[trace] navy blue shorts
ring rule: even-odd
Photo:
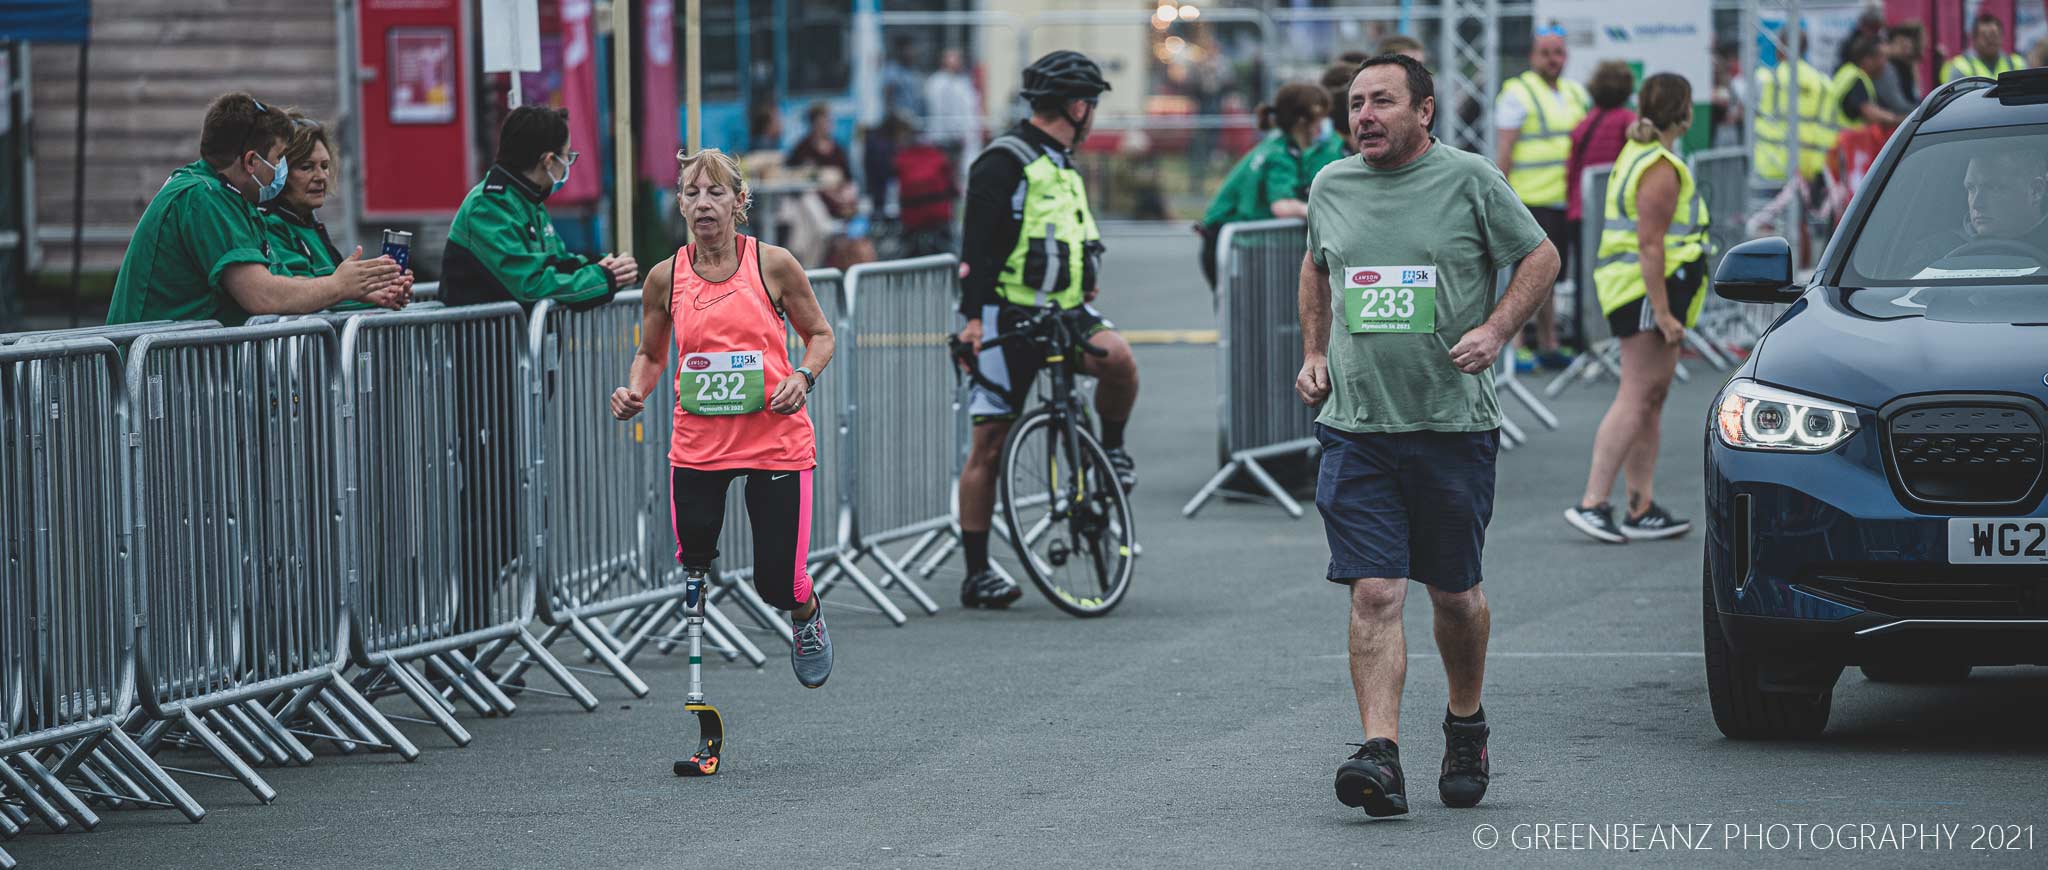
[[[1358,578],[1408,578],[1448,592],[1463,592],[1482,582],[1481,554],[1493,504],[1499,431],[1356,434],[1316,424],[1317,437],[1323,448],[1316,495],[1331,553],[1327,579],[1346,584]]]

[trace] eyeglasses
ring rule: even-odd
[[[580,152],[572,151],[567,152],[567,158],[561,158],[564,166],[572,166],[580,156]]]

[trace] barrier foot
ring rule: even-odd
[[[0,870],[15,870],[18,866],[17,862],[4,849],[0,849]]]
[[[218,709],[212,709],[203,714],[203,718],[214,726],[221,740],[234,749],[253,766],[262,766],[274,760],[272,756],[261,746],[238,728],[236,724]]]
[[[292,763],[297,756],[262,727],[241,705],[231,704],[218,710],[224,720],[232,723],[237,732],[243,735],[244,740],[253,744],[268,758],[272,766],[282,767]]]
[[[200,717],[187,709],[180,718],[185,730],[233,773],[232,778],[240,782],[262,803],[267,805],[273,803],[278,793],[219,737],[210,730]]]
[[[908,596],[928,615],[936,615],[941,607],[913,579],[907,572],[879,546],[872,549],[870,553],[888,576],[883,586],[885,590],[890,587],[900,585]],[[913,558],[918,549],[914,547],[910,554],[906,554],[906,562]]]
[[[11,839],[20,834],[29,821],[28,816],[10,803],[0,801],[0,837]]]
[[[371,702],[337,672],[330,681],[330,690],[339,702],[332,707],[360,732],[360,736],[379,739],[407,762],[415,761],[421,752],[402,732],[377,710]],[[457,732],[462,735],[457,745],[466,745],[470,736],[457,725]]]
[[[1518,380],[1510,380],[1505,383],[1506,388],[1530,411],[1547,430],[1556,431],[1561,427],[1560,421],[1553,411]]]
[[[730,595],[736,597],[742,608],[761,628],[774,634],[786,644],[794,644],[793,629],[777,610],[761,598],[750,582],[734,582],[727,587]],[[684,633],[679,630],[672,635],[667,647],[672,650]],[[815,595],[816,589],[815,583],[813,589]]]
[[[895,625],[901,627],[907,623],[907,617],[872,580],[859,570],[853,560],[842,554],[834,559],[836,563],[842,570],[845,576]]]
[[[517,711],[517,704],[486,674],[478,668],[458,650],[451,650],[442,654],[449,664],[491,704],[505,715],[511,715]]]
[[[726,635],[731,645],[757,669],[765,666],[766,656],[739,628],[723,611],[714,604],[706,602],[705,615],[710,628],[715,628]]]
[[[1507,415],[1502,414],[1500,418],[1500,428],[1504,441],[1512,441],[1516,447],[1529,440],[1525,431]]]
[[[502,685],[517,680],[538,661],[530,656],[522,656],[519,660],[513,663],[499,680]],[[569,631],[565,625],[550,625],[538,639],[538,645],[544,649],[551,647]],[[500,641],[484,655],[478,658],[477,665],[488,670],[499,655],[513,643],[513,639],[508,638]]]
[[[1691,377],[1688,367],[1681,361],[1676,364],[1674,371],[1674,377],[1680,383],[1690,383]],[[1620,374],[1617,373],[1617,379]]]
[[[1716,347],[1697,332],[1692,330],[1688,330],[1684,333],[1685,343],[1699,353],[1703,360],[1717,371],[1727,371],[1733,366],[1726,356]]]
[[[33,816],[39,819],[54,832],[63,833],[71,827],[71,820],[47,798],[28,783],[13,766],[11,758],[0,758],[0,783],[5,785],[14,792]]]
[[[102,808],[113,810],[121,810],[148,804],[147,798],[119,784],[110,782],[93,765],[81,765],[73,773],[73,778],[84,783],[85,788],[77,789]]]
[[[248,719],[261,731],[267,732],[271,739],[285,751],[292,761],[301,766],[310,765],[315,759],[314,753],[287,728],[258,703],[252,700],[244,703],[242,707]]]
[[[479,716],[488,718],[499,714],[498,708],[480,694],[457,669],[442,656],[436,654],[423,657],[428,668],[446,687],[437,694],[452,701],[458,699],[472,709]]]
[[[961,533],[956,524],[948,534],[918,568],[918,573],[921,578],[929,579],[955,551],[961,547],[960,538]]]
[[[15,756],[15,760],[34,782],[40,785],[46,793],[52,796],[85,831],[92,831],[98,827],[101,819],[72,790],[61,782],[31,753],[22,753]]]
[[[352,755],[359,750],[361,743],[351,738],[356,735],[343,727],[337,719],[332,716],[321,703],[310,703],[303,708],[305,714],[312,719],[314,723],[327,730],[330,740],[337,751],[345,755]]]
[[[205,817],[206,811],[123,730],[116,728],[107,733],[107,742],[114,758],[124,762],[129,769],[155,791],[156,795],[179,810],[190,822],[197,823]]]
[[[1574,358],[1563,371],[1551,380],[1543,389],[1543,395],[1547,398],[1556,398],[1577,379],[1583,376],[1587,368],[1593,365],[1595,357],[1599,351],[1596,347],[1590,349]]]
[[[549,653],[545,645],[521,625],[514,639],[525,651],[526,661],[535,662],[587,712],[596,710],[598,701],[592,692],[579,681],[562,663]]]
[[[630,664],[668,621],[680,605],[677,599],[671,598],[662,601],[645,611],[644,618],[637,620],[633,623],[633,630],[621,653],[621,658]]]
[[[646,683],[619,658],[612,645],[599,636],[600,627],[593,626],[581,617],[573,617],[567,623],[568,630],[585,646],[589,653],[623,684],[635,698],[645,698],[650,690]]]
[[[453,708],[447,701],[428,688],[425,680],[402,662],[391,661],[384,664],[384,671],[413,702],[459,747],[468,745],[473,739],[471,735],[453,716]]]
[[[70,746],[51,769],[55,776],[61,780],[67,778],[87,760],[96,754],[107,736],[107,731],[100,731],[88,735]]]
[[[125,760],[110,745],[95,751],[79,768],[80,774],[91,773],[108,783],[110,789],[119,790],[127,798],[114,806],[157,806],[169,808],[176,806],[153,787],[144,783]]]

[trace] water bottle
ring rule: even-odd
[[[401,273],[409,271],[409,255],[413,234],[406,231],[383,230],[382,239],[382,254],[391,257],[401,268]]]

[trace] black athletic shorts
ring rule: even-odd
[[[1686,317],[1692,303],[1704,284],[1705,267],[1703,261],[1695,261],[1681,266],[1666,282],[1668,301],[1675,315],[1689,328],[1695,324]],[[1617,338],[1623,338],[1654,329],[1654,316],[1645,296],[1625,304],[1607,315],[1611,334]]]
[[[1034,309],[1016,305],[992,304],[983,307],[984,347],[977,360],[983,378],[1004,388],[1000,393],[978,384],[973,387],[969,408],[974,424],[1013,421],[1019,416],[1037,376],[1045,363],[1037,348],[1028,343],[1013,343],[995,347],[986,346],[988,341],[1014,329],[1016,325],[1037,313]],[[1082,305],[1089,325],[1083,330],[1084,337],[1115,328],[1113,324],[1090,306]],[[1078,366],[1080,354],[1069,354],[1069,362]]]

